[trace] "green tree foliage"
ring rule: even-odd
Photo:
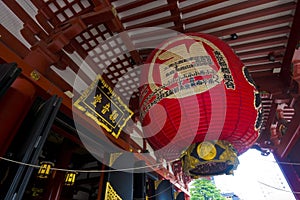
[[[191,188],[190,189],[191,196],[191,200],[226,200],[226,198],[221,195],[220,190],[216,188],[216,187],[211,181],[204,179],[196,179],[192,184]]]

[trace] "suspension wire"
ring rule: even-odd
[[[263,182],[259,181],[256,181],[259,183],[267,187],[277,190],[284,192],[296,194],[300,194],[300,192],[298,191],[292,191],[294,190],[289,191],[284,189],[273,186]]]
[[[70,172],[87,173],[101,173],[116,172],[120,172],[136,170],[140,169],[155,168],[162,168],[162,164],[164,163],[156,163],[158,164],[149,165],[145,166],[128,168],[118,169],[100,170],[89,170],[71,169],[65,169],[52,167],[51,170],[61,171]],[[40,168],[40,165],[30,164],[21,162],[6,158],[0,156],[0,159],[13,163],[30,167],[36,168]],[[168,161],[167,163],[171,163],[178,160],[179,159],[175,159],[175,160]]]
[[[148,168],[161,167],[161,166],[163,163],[162,162],[156,164],[138,167],[128,168],[119,169],[101,170],[90,170],[70,169],[54,168],[56,167],[51,168],[51,169],[59,171],[74,171],[84,173],[101,173],[110,172],[125,171],[129,171],[137,169],[144,169]],[[13,163],[17,164],[31,167],[36,168],[40,168],[40,165],[25,163],[0,156],[0,159]],[[290,162],[286,162],[268,161],[264,161],[267,162],[272,162],[277,164],[286,165],[300,166],[300,163]],[[180,159],[176,159],[172,160],[165,163],[172,163],[179,160]]]
[[[162,163],[157,163],[157,164],[145,166],[128,168],[119,169],[99,170],[84,170],[74,169],[70,169],[54,168],[56,167],[51,168],[51,170],[60,171],[70,172],[87,173],[100,173],[119,172],[130,171],[140,169],[153,168],[157,167],[162,168]],[[10,159],[3,157],[0,156],[0,159],[5,161],[21,165],[36,168],[40,168],[40,165],[31,164],[18,161]],[[281,191],[296,194],[300,194],[300,191],[290,191],[279,188],[260,181],[256,181],[259,183],[267,187],[275,189]],[[291,165],[300,166],[300,163],[288,162],[283,162],[269,161],[265,161],[268,162],[273,162],[277,164],[287,165]],[[148,196],[148,198],[152,198],[157,196],[166,191],[170,189],[173,186],[171,186],[157,194],[150,196]],[[171,163],[175,161],[178,161],[178,159],[174,159],[176,160],[169,161],[166,163]],[[143,198],[139,198],[136,200],[144,200]]]

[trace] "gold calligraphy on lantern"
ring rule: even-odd
[[[163,99],[168,98],[182,98],[197,94],[203,93],[218,85],[223,83],[227,89],[235,90],[235,83],[230,68],[229,68],[227,59],[222,51],[213,43],[203,38],[195,36],[182,36],[170,41],[165,44],[156,51],[150,63],[148,77],[149,84],[148,85],[152,93],[145,98],[141,106],[140,116],[142,117],[155,105]],[[160,75],[160,79],[158,82],[154,81],[154,75],[157,69]],[[143,89],[141,97],[143,97],[144,91]]]

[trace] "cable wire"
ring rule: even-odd
[[[65,169],[52,167],[51,170],[61,171],[70,172],[87,173],[102,173],[115,172],[130,171],[134,170],[152,168],[157,167],[162,168],[162,163],[157,163],[157,164],[145,166],[128,168],[119,169],[101,170],[89,170],[71,169]],[[6,158],[0,156],[0,159],[13,163],[30,167],[36,168],[40,168],[40,165],[30,164],[21,162]],[[179,159],[176,159],[168,162],[166,163],[171,163],[178,160]]]
[[[293,190],[290,191],[279,188],[268,184],[260,181],[256,181],[259,183],[270,188],[285,192],[290,193],[296,194],[300,194],[300,192],[298,191],[291,191]]]

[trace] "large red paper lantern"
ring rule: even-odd
[[[238,163],[237,156],[244,152],[253,145],[258,137],[261,120],[261,107],[259,94],[247,70],[240,60],[226,43],[217,38],[206,34],[195,33],[187,35],[180,35],[166,41],[153,51],[149,57],[142,73],[142,86],[140,92],[140,115],[145,135],[158,156],[170,160],[181,156],[184,170],[192,176],[231,173]]]

